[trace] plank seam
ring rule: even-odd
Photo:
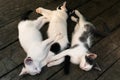
[[[106,70],[102,72],[103,73],[99,75],[95,80],[97,80],[106,72],[119,60],[120,60],[120,56],[116,61],[109,66]]]
[[[15,40],[11,42],[5,46],[0,48],[0,51],[8,47],[18,41],[18,39]]]
[[[12,69],[8,72],[0,76],[0,78],[1,78],[7,75],[11,72],[15,70],[15,69],[20,67],[20,66],[24,64],[22,63],[18,65]]]
[[[117,5],[120,1],[120,0],[118,0],[118,1],[114,3],[114,4],[105,9],[94,17],[91,19],[94,20],[95,19],[107,10],[108,10],[115,6],[116,3]]]
[[[4,24],[2,24],[1,23],[0,28],[5,27],[5,25],[7,25],[11,23],[16,21],[16,19],[19,19],[21,15],[23,15],[23,13],[18,15],[10,19],[13,21],[8,20],[8,22]],[[47,2],[43,5],[41,6],[45,6],[50,3],[54,2],[54,0],[53,0],[49,2]],[[26,8],[30,8],[32,4],[28,5],[30,6],[26,6]],[[35,8],[37,6],[32,7]],[[23,6],[22,8],[24,8]]]
[[[63,67],[61,68],[50,76],[45,80],[49,80],[60,71],[64,68]]]

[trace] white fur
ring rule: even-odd
[[[55,64],[57,60],[61,59],[62,58],[67,55],[69,55],[71,58],[71,62],[74,64],[79,64],[80,68],[86,71],[90,70],[93,66],[93,65],[88,64],[85,59],[85,56],[88,56],[92,54],[93,56],[93,53],[90,53],[88,54],[89,51],[88,50],[84,45],[84,43],[79,40],[80,36],[82,35],[85,30],[86,32],[86,28],[83,26],[86,24],[92,24],[88,22],[87,22],[81,14],[82,13],[80,13],[76,10],[75,9],[75,14],[79,17],[79,21],[78,23],[77,20],[78,19],[73,16],[70,18],[75,22],[77,22],[76,26],[75,27],[74,32],[72,36],[72,40],[71,47],[77,44],[78,46],[77,47],[68,49],[64,51],[53,57],[49,60],[49,64],[47,65],[48,67],[56,65],[57,65],[59,64]],[[91,45],[91,41],[90,37],[88,37],[87,42],[88,45],[90,46]],[[96,57],[96,56],[94,53],[95,57]]]
[[[25,68],[24,66],[20,74],[20,75],[27,74],[34,75],[40,73],[41,70],[43,66],[45,66],[47,64],[47,60],[52,56],[55,54],[51,52],[49,52],[50,47],[53,43],[53,41],[55,41],[59,39],[61,37],[57,36],[59,37],[54,37],[46,39],[47,40],[42,41],[42,36],[39,30],[47,21],[48,23],[48,19],[42,16],[35,20],[28,20],[22,21],[18,24],[19,40],[21,45],[27,54],[27,55],[24,61],[25,66]],[[29,65],[25,63],[26,62],[26,58],[27,60],[29,56],[32,60],[31,64],[29,61]]]
[[[66,12],[67,11],[66,7],[66,3],[65,1],[61,7],[61,10],[57,8],[57,10],[53,10],[52,12],[52,10],[48,10],[41,7],[37,8],[36,11],[36,12],[41,14],[48,18],[50,22],[48,29],[47,33],[48,31],[48,37],[51,38],[49,37],[54,37],[56,34],[61,33],[65,36],[61,39],[57,41],[60,45],[61,46],[61,50],[65,49],[66,48],[68,43],[69,43],[67,33],[67,20],[68,16]]]

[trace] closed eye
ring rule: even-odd
[[[37,70],[37,68],[34,69]]]

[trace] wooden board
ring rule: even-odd
[[[40,6],[43,6],[47,8],[46,6],[47,6],[52,3],[52,6],[51,7],[54,8],[54,3],[56,5],[57,2],[64,2],[65,0],[60,0],[60,1],[57,0],[36,0],[34,1],[34,0],[20,0],[20,1],[14,0],[12,2],[10,0],[2,0],[0,1],[1,4],[0,4],[0,11],[2,12],[0,13],[0,18],[1,20],[0,20],[0,27],[2,27],[5,26],[7,24],[11,23],[12,21],[15,21],[17,18],[19,18],[20,15],[22,15],[26,11],[32,9],[33,11],[36,8]],[[81,5],[87,1],[89,0],[81,0],[81,2],[78,4]],[[72,6],[72,5],[75,5],[76,3],[73,4],[73,2],[68,0],[68,3],[70,3],[71,4],[71,2],[72,2],[72,5],[70,5],[71,6],[74,7],[74,6]],[[76,0],[76,2],[79,2],[78,0]],[[50,6],[49,9],[50,9]],[[33,3],[31,4],[31,3]],[[6,4],[8,4],[6,5]]]
[[[5,26],[5,27],[0,28],[0,50],[4,49],[5,47],[9,46],[9,44],[13,43],[17,40],[18,36],[18,31],[17,27],[19,20],[15,20],[17,21],[10,23],[10,24]]]
[[[1,80],[18,80],[22,78],[17,75],[19,75],[18,71],[19,73],[22,67],[20,67],[18,68],[14,71],[9,74],[9,76],[5,76],[0,79]],[[31,80],[30,78],[29,80]]]
[[[109,9],[104,12],[104,14],[99,15],[98,18],[97,17],[95,21],[97,21],[93,23],[104,22],[105,22],[111,31],[119,27],[120,23],[119,22],[120,18],[119,15],[120,17],[120,12],[119,8],[120,6],[120,2],[117,3],[117,4],[113,6]],[[99,26],[103,26],[105,25],[101,25]]]
[[[17,42],[13,44],[1,51],[0,52],[0,62],[4,64],[4,66],[0,66],[0,71],[2,71],[2,73],[0,73],[0,77],[1,76],[8,72],[14,68],[18,65],[21,64],[21,61],[22,63],[25,57],[25,53],[21,47],[20,46],[18,42]],[[8,68],[9,69],[6,68],[7,66]],[[6,69],[6,71],[3,70]],[[9,67],[8,65],[9,63]]]
[[[82,12],[84,16],[89,19],[93,19],[101,14],[105,11],[110,9],[111,7],[109,6],[114,6],[115,4],[119,2],[119,0],[92,0],[92,1],[88,3],[83,6],[84,8],[81,7],[79,10],[81,11],[81,14]]]
[[[11,23],[11,22],[16,20],[17,17],[18,19],[20,15],[21,15],[26,11],[32,9],[33,11],[36,7],[45,5],[54,0],[48,0],[50,1],[46,0],[19,0],[21,1],[15,0],[11,0],[13,1],[7,0],[1,0],[0,3],[0,27],[2,27],[9,23]]]
[[[106,71],[105,71],[103,75],[99,76],[100,77],[96,80],[119,80],[120,78],[120,59],[118,60],[113,64],[112,63],[112,67],[109,68],[111,69],[109,69]]]

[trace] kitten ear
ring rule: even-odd
[[[87,56],[88,57],[92,59],[96,59],[97,58],[97,54],[93,53],[88,53]]]
[[[102,71],[102,70],[98,64],[96,62],[95,65],[94,64],[93,69],[100,71]]]
[[[66,7],[66,0],[63,4],[63,7]]]
[[[19,75],[20,76],[21,76],[28,73],[25,67],[24,66],[22,70]]]
[[[66,0],[61,7],[61,9],[65,10],[64,9],[66,10]]]
[[[33,61],[31,57],[27,57],[24,61],[25,64],[28,65],[32,64]]]

